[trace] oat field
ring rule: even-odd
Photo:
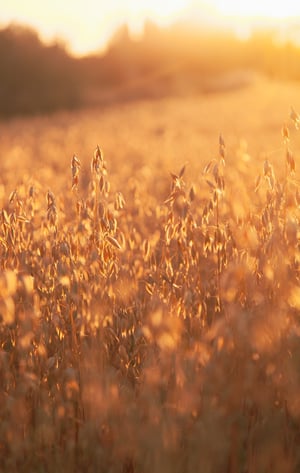
[[[124,103],[110,107],[24,119],[20,118],[0,123],[0,471],[4,473],[290,473],[300,470],[300,182],[299,175],[300,129],[300,86],[258,79],[247,87],[213,94]]]

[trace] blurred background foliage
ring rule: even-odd
[[[58,40],[49,45],[44,44],[40,39],[37,32],[25,26],[13,24],[0,30],[0,55],[1,63],[0,86],[0,116],[5,117],[20,114],[48,113],[58,109],[71,109],[86,106],[101,105],[117,101],[131,100],[139,98],[157,98],[168,95],[214,92],[243,86],[253,79],[256,74],[263,74],[274,78],[300,80],[300,48],[292,42],[278,41],[276,30],[257,30],[247,39],[239,39],[230,32],[210,31],[181,24],[163,29],[148,21],[145,25],[143,35],[138,38],[132,38],[126,25],[117,30],[104,51],[77,58],[70,55],[62,41]]]

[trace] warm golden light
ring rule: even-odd
[[[37,0],[28,0],[24,2],[20,0],[4,0],[5,4],[1,6],[0,25],[6,24],[12,21],[34,26],[40,33],[43,40],[51,40],[55,37],[63,38],[73,52],[80,55],[95,50],[103,48],[116,29],[126,22],[134,34],[142,31],[145,20],[149,19],[161,26],[166,26],[178,21],[187,19],[211,27],[228,25],[237,30],[261,24],[267,24],[271,21],[278,21],[283,19],[300,17],[300,4],[292,0],[281,2],[254,0],[247,2],[236,0],[174,0],[167,2],[159,0],[111,0],[107,2],[101,2],[94,0],[66,0],[62,3],[55,0],[43,4]]]
[[[262,17],[266,19],[280,19],[292,17],[300,14],[300,4],[294,0],[275,2],[272,0],[252,0],[248,2],[245,2],[237,0],[216,0],[212,0],[212,2],[222,14],[238,17],[238,16],[245,17]]]

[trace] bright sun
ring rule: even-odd
[[[253,0],[249,1],[235,0],[211,0],[211,3],[215,5],[222,14],[237,17],[263,17],[267,19],[281,19],[290,17],[300,15],[300,3],[294,0],[277,1],[271,0]]]
[[[177,13],[186,7],[188,3],[187,0],[173,0],[169,2],[164,2],[160,0],[151,0],[151,2],[145,2],[145,8],[141,7],[141,9],[153,14],[162,18],[166,18],[171,16]],[[143,2],[141,0],[140,5],[143,5]]]
[[[128,0],[128,4],[132,4],[133,9],[139,9],[142,14],[146,13],[153,15],[162,20],[166,20],[182,11],[191,7],[194,11],[204,8],[216,7],[219,12],[225,16],[244,17],[256,17],[273,18],[277,19],[300,15],[300,2],[293,0],[275,1],[277,0],[252,0],[248,1],[238,0],[172,0],[168,1],[158,0],[141,0],[138,2],[134,0]]]

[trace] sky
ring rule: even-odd
[[[270,24],[271,21],[283,26],[289,18],[289,26],[293,20],[297,28],[300,21],[300,0],[166,0],[39,0],[2,0],[0,14],[0,26],[5,26],[12,22],[33,26],[39,33],[42,40],[49,41],[62,38],[70,52],[76,55],[82,55],[104,48],[116,29],[124,23],[128,23],[131,33],[136,34],[141,33],[146,19],[153,21],[160,26],[166,26],[181,20],[189,20],[195,22],[203,21],[209,24],[219,26],[223,24],[231,27],[240,35],[247,35],[253,25]]]

